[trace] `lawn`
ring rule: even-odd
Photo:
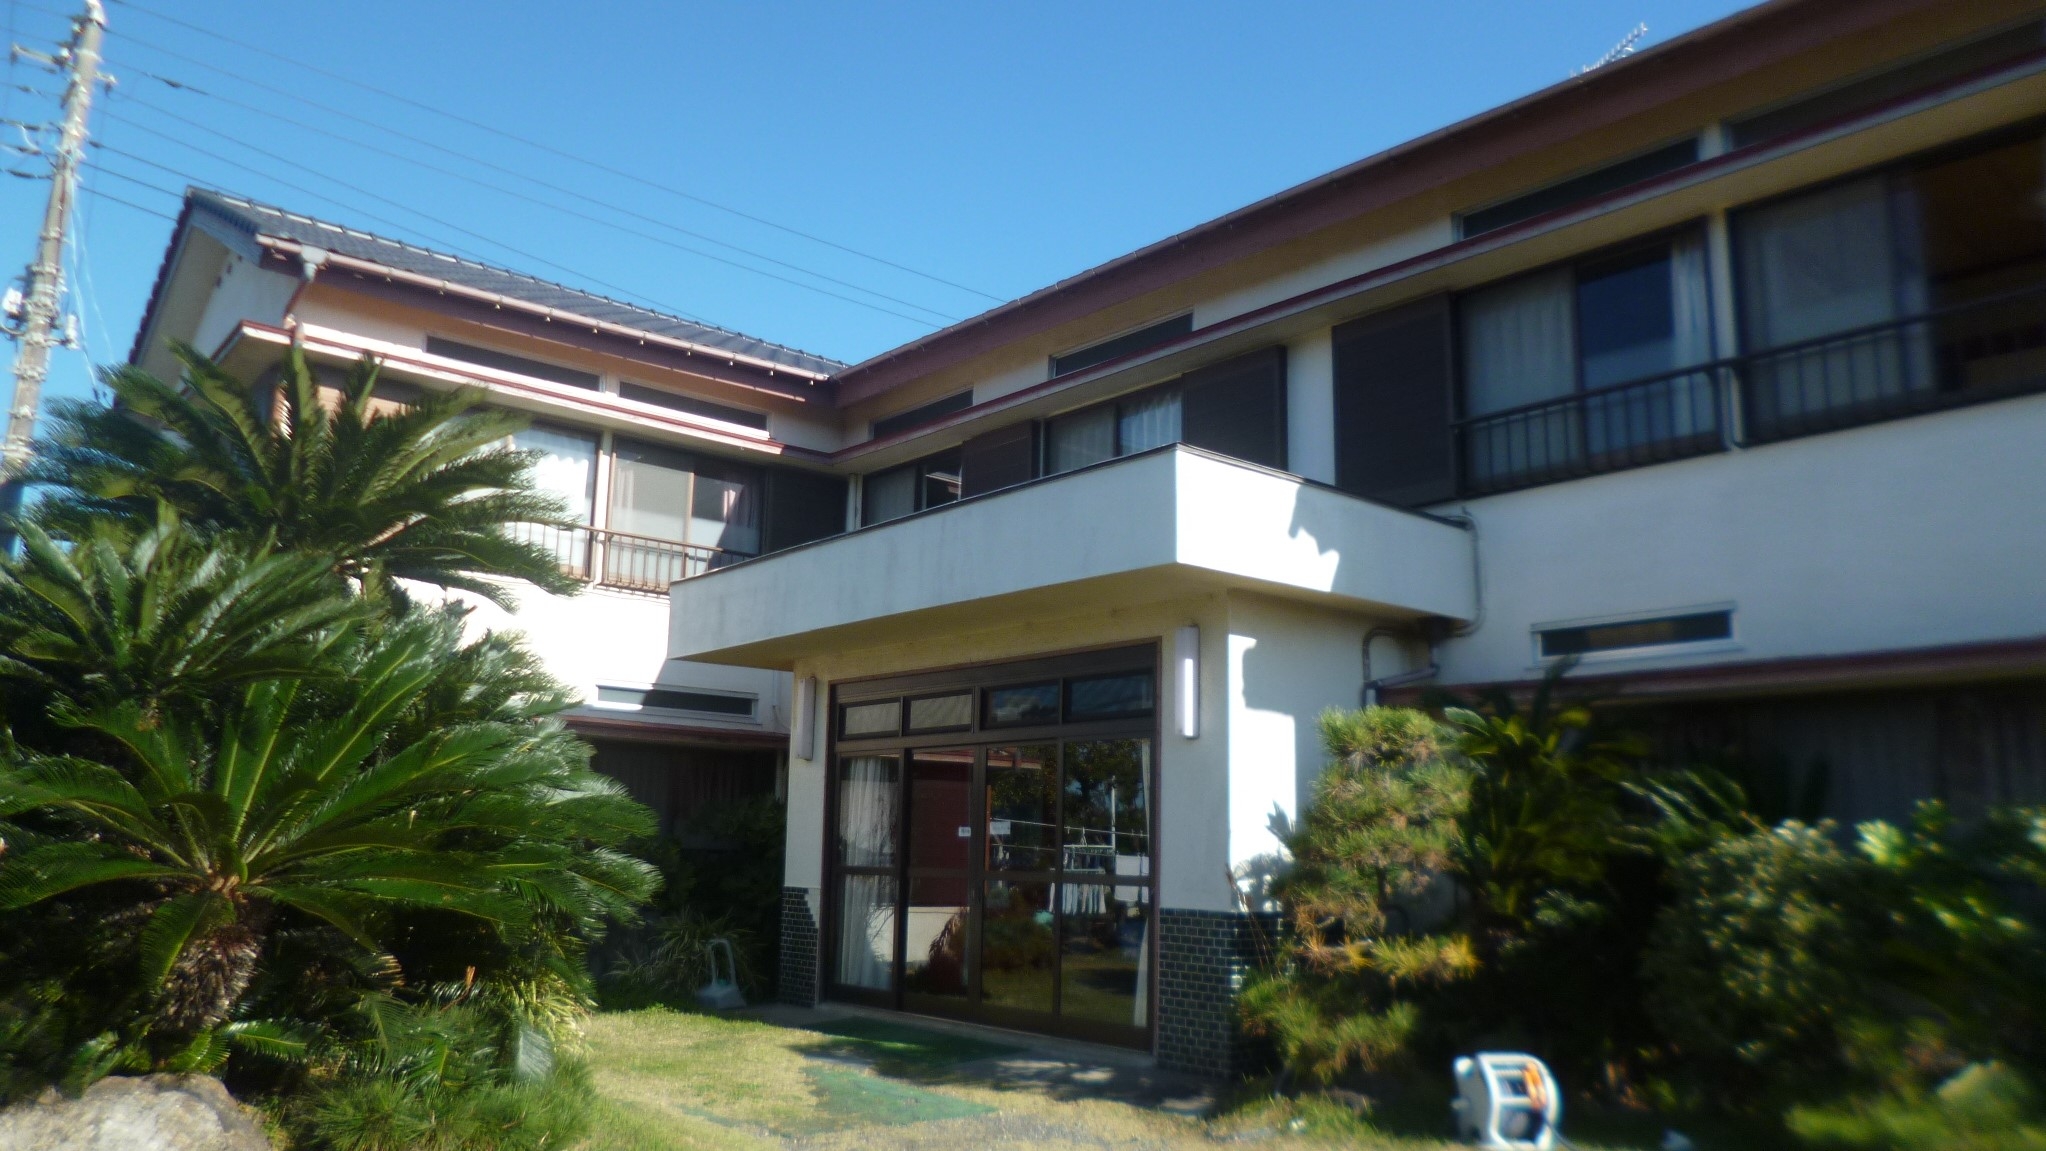
[[[819,1031],[655,1009],[599,1014],[590,1027],[591,1059],[601,1106],[587,1151],[638,1151],[896,1148],[918,1151],[1096,1151],[1133,1148],[1179,1149],[1243,1143],[1278,1149],[1339,1146],[1401,1151],[1432,1151],[1456,1145],[1410,1132],[1445,1129],[1434,1107],[1375,1128],[1333,1102],[1281,1103],[1260,1100],[1206,1116],[1150,1105],[1114,1088],[1106,1072],[1088,1068],[1054,1083],[1011,1074],[1012,1067],[1042,1067],[1046,1060],[1014,1047],[863,1018],[819,1023]],[[1624,1143],[1575,1142],[1583,1148],[1653,1148],[1661,1128],[1641,1123]]]

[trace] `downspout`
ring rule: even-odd
[[[1429,680],[1439,674],[1438,638],[1445,633],[1438,627],[1428,626],[1425,620],[1421,630],[1427,642],[1428,662],[1424,667],[1383,677],[1374,677],[1371,644],[1377,638],[1389,638],[1399,642],[1403,637],[1399,631],[1383,627],[1374,627],[1365,633],[1362,643],[1363,682],[1361,693],[1362,707],[1377,706],[1379,690]],[[1478,523],[1465,506],[1459,513],[1439,517],[1461,527],[1470,534],[1474,601],[1474,614],[1471,620],[1447,631],[1447,636],[1453,638],[1471,635],[1481,627],[1485,617]]]

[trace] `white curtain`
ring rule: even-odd
[[[1151,392],[1122,403],[1118,410],[1119,424],[1120,454],[1128,455],[1180,441],[1181,435],[1181,401],[1178,391]]]
[[[1116,414],[1114,406],[1104,406],[1052,420],[1046,428],[1046,469],[1048,474],[1056,474],[1112,458],[1115,452]]]
[[[1684,367],[1714,360],[1710,286],[1704,234],[1693,231],[1672,243],[1670,266],[1673,317],[1672,338],[1672,367]],[[1673,378],[1669,388],[1668,435],[1682,438],[1714,431],[1719,427],[1717,398],[1707,374]]]
[[[900,761],[891,756],[857,756],[844,759],[840,767],[838,802],[843,865],[853,867],[888,867],[895,863]]]
[[[894,962],[896,907],[896,883],[891,876],[847,875],[843,880],[839,919],[836,979],[842,985],[882,990],[891,988]]]
[[[513,435],[514,447],[540,453],[532,472],[538,490],[556,496],[566,505],[570,523],[590,524],[594,494],[598,441],[595,436],[544,426],[531,426]],[[550,548],[565,568],[583,575],[588,533],[536,525],[523,525],[514,530],[522,537]]]
[[[1562,267],[1469,294],[1461,301],[1467,416],[1481,416],[1572,394],[1577,386],[1572,271]],[[1538,472],[1567,463],[1581,454],[1577,418],[1566,408],[1476,425],[1467,443],[1472,477],[1479,480],[1524,472]]]
[[[1744,330],[1752,350],[1761,351],[1895,320],[1923,311],[1927,299],[1919,248],[1917,211],[1907,185],[1876,176],[1749,212],[1739,220]],[[1925,340],[1906,329],[1856,336],[1763,360],[1754,373],[1756,418],[1762,426],[1932,386]]]

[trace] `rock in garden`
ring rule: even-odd
[[[249,1112],[237,1104],[218,1080],[202,1075],[154,1075],[146,1077],[115,1077],[99,1081],[74,1100],[50,1091],[34,1102],[16,1105],[0,1112],[0,1151],[272,1151],[270,1142]]]

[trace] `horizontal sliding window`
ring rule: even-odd
[[[962,496],[962,453],[955,449],[931,456],[917,462],[867,476],[863,482],[862,525],[870,526],[954,502]]]
[[[1709,292],[1702,232],[1690,230],[1677,236],[1547,270],[1466,294],[1459,303],[1464,385],[1464,449],[1466,481],[1473,490],[1496,490],[1680,455],[1718,445],[1718,395],[1713,375],[1682,370],[1711,360]]]
[[[972,405],[972,393],[969,389],[903,412],[874,420],[871,426],[872,438],[878,439],[912,429],[938,420]]]
[[[610,503],[610,526],[615,530],[650,539],[742,555],[758,555],[760,542],[761,477],[757,470],[662,446],[620,439],[617,443]]]
[[[840,732],[843,737],[850,738],[894,734],[900,730],[902,710],[900,700],[892,700],[844,705],[840,713]]]
[[[985,723],[989,726],[1015,726],[1058,722],[1060,713],[1060,690],[1057,681],[1047,683],[989,689],[987,693]]]
[[[1163,320],[1145,327],[1051,358],[1051,376],[1055,378],[1154,347],[1190,333],[1194,327],[1191,313]]]
[[[1743,375],[1748,435],[1761,442],[1954,403],[2036,390],[2046,383],[2046,190],[2046,141],[2030,136],[1838,184],[1745,210],[1734,217],[1742,339],[1751,364]]]
[[[485,367],[592,390],[600,388],[600,377],[595,373],[565,367],[510,353],[475,346],[434,336],[427,336],[425,350],[430,354]]]
[[[1067,683],[1066,720],[1073,721],[1139,716],[1149,714],[1155,709],[1154,680],[1148,672],[1121,675],[1071,679]]]
[[[1890,65],[1827,89],[1731,121],[1728,125],[1733,146],[1745,147],[1794,133],[1930,88],[1938,87],[2046,47],[2040,21],[2032,20],[2020,26],[1949,46],[1901,63]]]
[[[1732,638],[1732,611],[1714,610],[1647,619],[1541,629],[1536,632],[1541,657],[1548,658],[1681,644],[1721,641]]]
[[[971,727],[973,718],[973,694],[968,692],[947,695],[912,699],[908,701],[908,730],[912,732],[941,731]]]
[[[1687,138],[1512,198],[1462,214],[1459,219],[1461,236],[1469,238],[1610,193],[1695,162],[1699,158],[1696,138]]]
[[[1275,346],[1196,370],[1175,381],[1048,421],[1044,427],[1044,473],[1057,474],[1109,459],[1182,442],[1247,461],[1274,467],[1285,467],[1285,349]]]
[[[765,432],[768,427],[768,417],[766,413],[735,407],[691,396],[629,382],[621,382],[619,392],[622,398],[754,429]]]
[[[661,688],[634,689],[599,685],[598,703],[668,710],[697,712],[720,715],[751,717],[754,713],[755,699],[751,697]]]

